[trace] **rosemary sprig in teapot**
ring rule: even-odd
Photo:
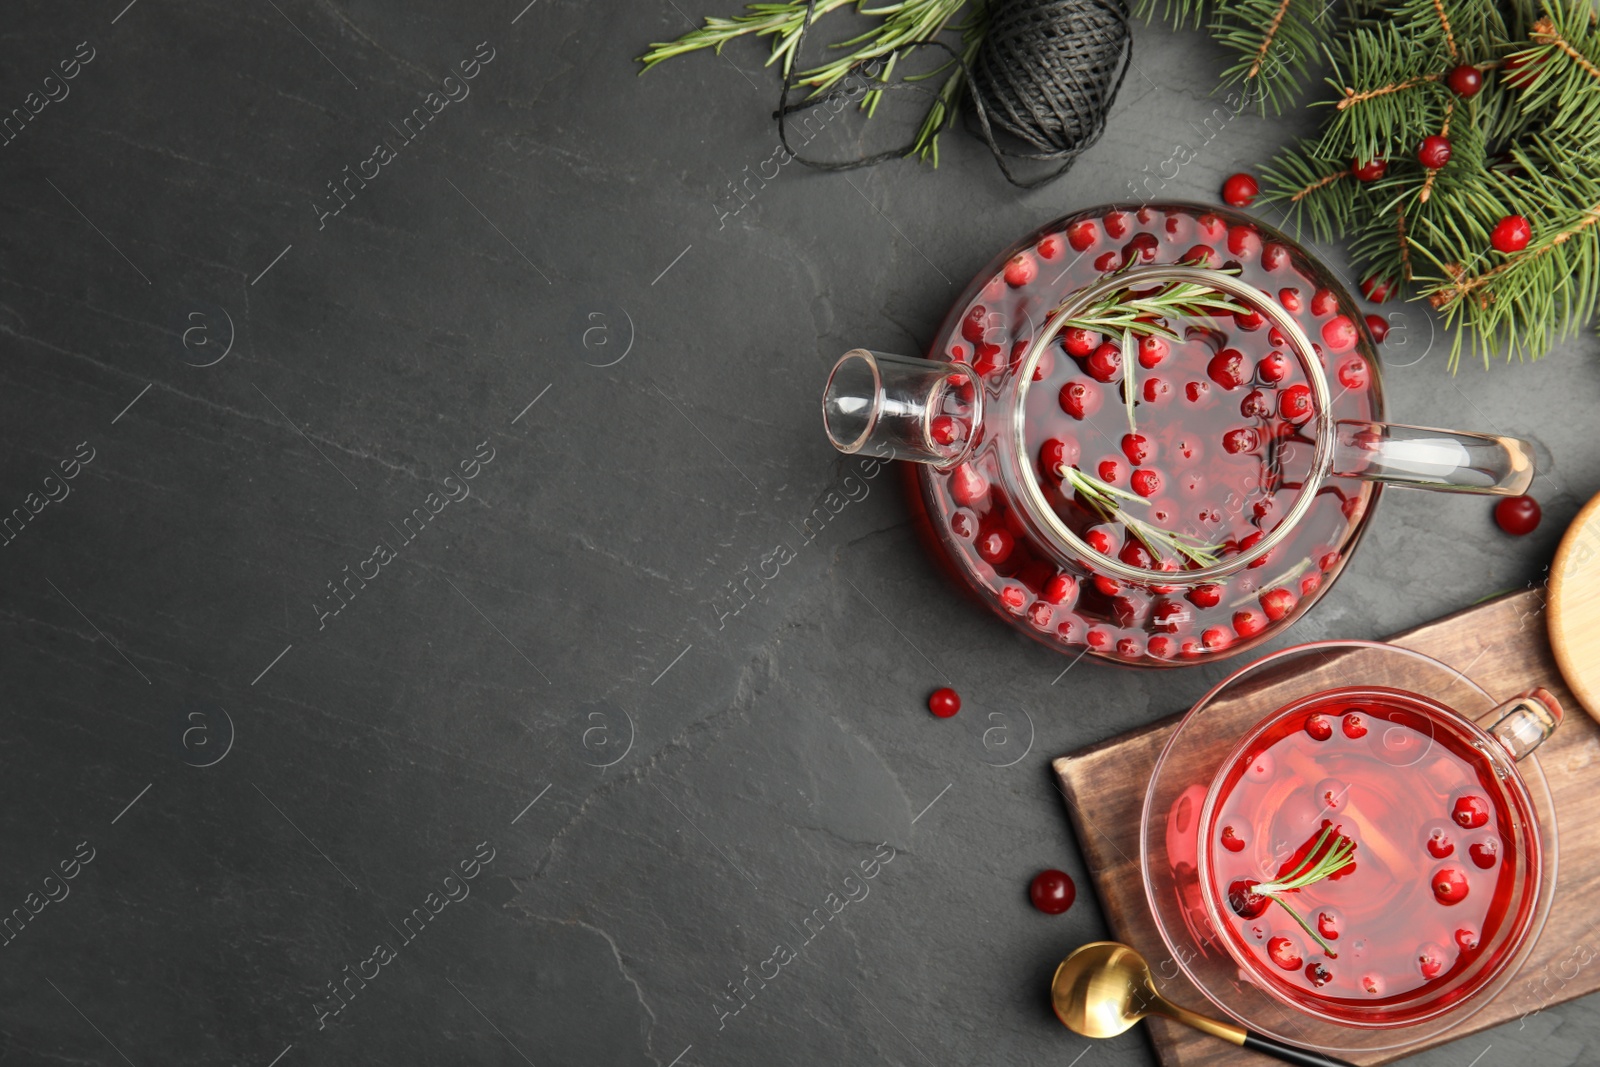
[[[1130,514],[1123,504],[1132,503],[1148,506],[1149,501],[1137,495],[1116,487],[1073,466],[1063,464],[1060,469],[1061,477],[1075,489],[1081,498],[1108,522],[1119,522],[1157,558],[1180,555],[1202,567],[1211,566],[1219,562],[1221,545],[1153,525]]]
[[[1153,336],[1168,341],[1183,340],[1165,321],[1171,317],[1195,318],[1220,315],[1246,314],[1250,310],[1210,286],[1192,282],[1171,282],[1151,292],[1137,293],[1131,287],[1115,290],[1064,322],[1062,329],[1076,328],[1103,334],[1111,334],[1120,330],[1124,396],[1130,432],[1136,432],[1135,406],[1137,389],[1137,357],[1134,348],[1134,336]],[[1063,302],[1056,311],[1067,305]]]

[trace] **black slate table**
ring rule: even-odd
[[[20,1064],[492,1064],[1149,1063],[1139,1032],[1090,1049],[1049,1017],[1043,990],[1056,960],[1104,929],[1088,893],[1064,918],[1031,911],[1024,887],[1044,865],[1083,875],[1047,759],[1186,706],[1226,668],[1143,675],[1070,664],[978,614],[943,584],[915,541],[895,476],[867,477],[823,440],[816,402],[826,367],[848,346],[917,352],[960,285],[1000,246],[1049,218],[1141,186],[1196,199],[1303,130],[1313,116],[1233,116],[1212,93],[1221,56],[1199,39],[1146,28],[1106,137],[1060,183],[1023,195],[1006,186],[976,141],[947,137],[938,170],[908,162],[839,175],[776,162],[775,85],[755,45],[675,61],[639,79],[631,56],[727,5],[326,1],[25,3],[7,8],[0,96],[0,352],[2,652],[0,1055]],[[1592,332],[1534,366],[1449,369],[1432,320],[1403,308],[1385,358],[1392,415],[1411,422],[1516,431],[1539,442],[1545,526],[1519,542],[1497,533],[1482,500],[1391,493],[1358,559],[1292,638],[1382,635],[1540,578],[1564,522],[1600,485],[1592,421],[1600,380]],[[1424,1064],[1578,1063],[1600,1056],[1600,1021],[1589,999],[1417,1059]],[[960,717],[933,721],[920,701],[946,682],[966,698]],[[813,537],[795,530],[831,491],[847,501]],[[844,120],[816,144],[849,148]]]

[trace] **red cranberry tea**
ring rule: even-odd
[[[1529,824],[1518,795],[1508,792],[1447,711],[1425,699],[1393,690],[1349,689],[1321,693],[1291,705],[1260,726],[1214,788],[1203,861],[1224,934],[1256,962],[1257,976],[1294,1002],[1312,1002],[1334,1016],[1403,1018],[1423,1005],[1467,995],[1494,971],[1494,955],[1508,950],[1524,906],[1529,850],[1539,848],[1516,829]]]
[[[1310,470],[1314,453],[1313,388],[1287,339],[1256,310],[1170,318],[1160,322],[1174,337],[1067,327],[1045,349],[1027,385],[1021,441],[1051,508],[1093,549],[1136,568],[1173,573],[1171,582],[1126,583],[1054,554],[1032,537],[1008,494],[994,490],[1004,458],[996,440],[978,441],[966,461],[948,472],[922,469],[929,524],[974,589],[999,613],[1021,620],[1042,641],[1149,666],[1189,661],[1254,645],[1297,617],[1339,570],[1364,518],[1373,487],[1355,478],[1329,477],[1285,541],[1249,567],[1215,584],[1185,583],[1182,573],[1245,553],[1283,522]],[[1052,311],[1069,295],[1128,265],[1185,264],[1227,269],[1280,302],[1318,346],[1338,419],[1377,420],[1379,405],[1361,334],[1321,270],[1300,252],[1240,217],[1179,206],[1146,207],[1062,220],[1003,262],[956,306],[932,355],[968,365],[994,402]]]

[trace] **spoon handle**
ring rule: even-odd
[[[1159,998],[1152,990],[1152,997],[1157,1003],[1152,1010],[1176,1021],[1239,1046],[1259,1052],[1301,1067],[1354,1067],[1347,1062],[1271,1039],[1228,1021],[1213,1019]]]
[[[1348,1061],[1332,1058],[1317,1052],[1290,1045],[1271,1039],[1250,1031],[1245,1031],[1242,1046],[1301,1067],[1351,1067]]]

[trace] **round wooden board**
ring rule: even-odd
[[[1600,721],[1600,495],[1583,507],[1564,536],[1552,564],[1549,581],[1548,632],[1556,660],[1565,681],[1590,715]]]

